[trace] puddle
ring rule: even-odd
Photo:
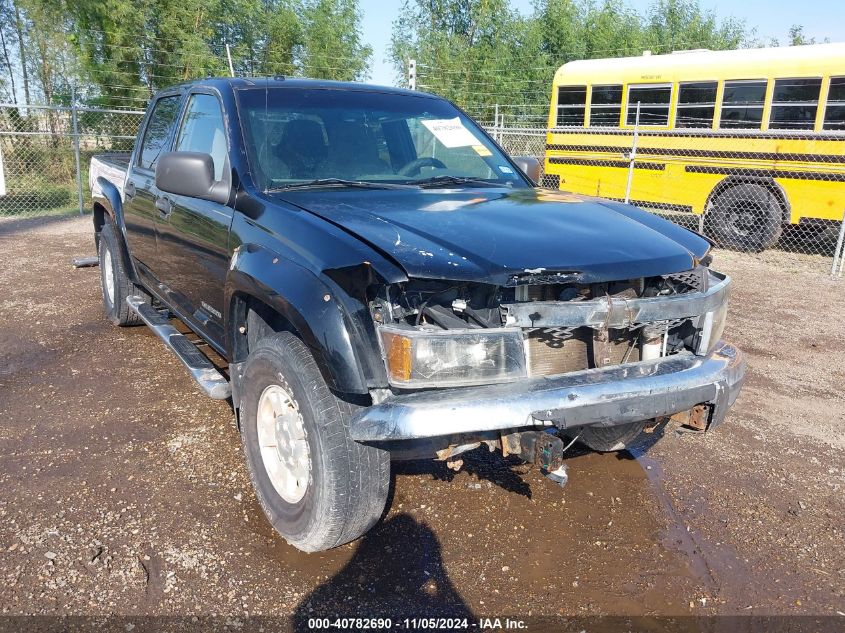
[[[706,607],[708,602],[702,602],[700,598],[708,598],[712,604],[712,598],[718,598],[731,587],[738,587],[751,582],[752,576],[746,569],[746,565],[737,555],[732,547],[725,543],[716,544],[709,541],[696,529],[692,527],[684,515],[688,514],[693,517],[705,515],[709,510],[700,498],[687,497],[682,500],[686,510],[682,515],[667,488],[667,482],[663,467],[657,460],[648,455],[649,448],[662,438],[665,428],[657,429],[653,436],[642,436],[629,452],[641,466],[651,486],[652,491],[666,517],[666,524],[661,541],[666,548],[680,553],[686,561],[690,571],[700,582],[704,596],[697,596],[696,607]]]
[[[686,557],[692,572],[702,583],[709,593],[714,594],[718,593],[718,584],[710,564],[703,554],[699,535],[689,527],[681,516],[676,510],[664,486],[664,474],[659,462],[638,451],[634,453],[636,459],[642,466],[649,480],[653,485],[653,490],[667,516],[667,524],[662,541],[667,548],[679,551]]]

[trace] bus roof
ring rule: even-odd
[[[555,84],[576,82],[596,84],[652,81],[657,82],[666,81],[731,78],[761,78],[776,77],[820,76],[828,74],[845,74],[845,43],[832,43],[811,45],[718,51],[703,50],[679,51],[669,54],[571,61],[561,66],[555,74]]]

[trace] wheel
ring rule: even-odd
[[[783,229],[783,214],[779,199],[769,188],[761,185],[745,183],[732,186],[722,191],[714,198],[705,218],[705,232],[721,246],[745,251],[756,252],[762,251],[774,245],[780,237]]]
[[[585,426],[569,431],[574,437],[580,433],[579,441],[593,450],[601,452],[610,452],[624,450],[640,435],[647,421],[642,421],[627,424],[607,427],[599,426]]]
[[[131,281],[126,273],[124,261],[120,247],[120,237],[115,226],[111,221],[107,220],[100,233],[99,246],[99,258],[104,309],[107,317],[114,324],[120,326],[136,325],[142,323],[136,314],[130,310],[126,303],[126,297],[135,294],[148,296]]]
[[[244,366],[242,395],[240,406],[242,440],[252,482],[259,501],[270,523],[290,544],[306,552],[325,550],[356,539],[372,527],[380,517],[389,493],[389,452],[354,442],[349,436],[349,421],[356,407],[334,395],[328,388],[307,347],[293,334],[283,332],[264,337],[250,353]]]

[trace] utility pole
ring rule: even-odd
[[[416,90],[416,59],[408,59],[408,88],[411,90]]]
[[[231,77],[235,76],[229,44],[227,42],[225,46],[230,75]]]

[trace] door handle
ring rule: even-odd
[[[127,182],[124,188],[124,200],[128,201],[135,197],[136,192],[136,188],[134,184],[130,181],[131,182]]]
[[[167,219],[172,211],[172,205],[169,199],[165,197],[161,197],[156,199],[155,206],[159,213],[161,219]]]

